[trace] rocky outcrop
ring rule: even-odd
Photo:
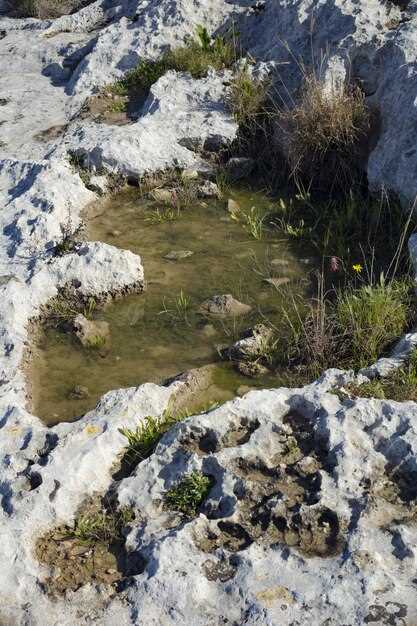
[[[197,626],[228,620],[239,624],[322,623],[371,624],[377,616],[381,623],[412,623],[417,618],[412,566],[417,538],[414,530],[415,502],[416,406],[398,403],[360,399],[343,403],[329,390],[352,379],[352,374],[332,370],[321,380],[303,389],[255,391],[207,413],[186,419],[163,437],[154,454],[116,484],[112,478],[112,468],[125,443],[117,428],[135,426],[148,415],[161,416],[171,397],[180,391],[182,381],[165,388],[152,385],[106,394],[96,409],[76,424],[62,424],[51,429],[33,429],[30,444],[14,455],[14,466],[8,468],[8,491],[3,490],[3,545],[14,565],[1,571],[2,605],[0,611],[2,623],[18,623],[24,617],[34,624],[57,621],[61,624],[132,624],[185,623]],[[51,600],[39,590],[38,583],[47,580],[51,590],[55,576],[62,586],[63,571],[37,564],[33,551],[34,541],[53,528],[70,522],[87,497],[110,490],[117,496],[117,504],[136,513],[126,540],[127,558],[138,567],[115,596],[111,586],[102,586],[99,595],[94,585],[87,585]],[[164,503],[169,489],[195,470],[211,477],[211,490],[194,517],[186,518]],[[27,428],[15,426],[4,431],[3,443],[27,440]]]

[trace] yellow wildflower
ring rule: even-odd
[[[352,265],[352,269],[358,274],[360,274],[362,271],[362,265],[359,263]]]

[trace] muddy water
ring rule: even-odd
[[[232,220],[222,201],[200,203],[183,211],[177,220],[154,224],[155,204],[141,198],[137,189],[127,189],[97,205],[90,216],[88,238],[107,242],[140,254],[144,265],[147,288],[145,293],[127,297],[96,312],[95,317],[109,322],[111,330],[111,345],[109,350],[84,349],[72,336],[56,330],[42,332],[32,367],[33,409],[48,424],[74,419],[94,407],[100,396],[109,390],[149,382],[159,382],[184,370],[219,361],[218,351],[238,338],[240,332],[265,316],[279,325],[282,299],[288,297],[288,292],[302,292],[306,289],[308,269],[305,258],[298,261],[288,244],[277,231],[266,230],[260,241],[254,239],[242,221]],[[278,382],[272,375],[255,380],[244,377],[234,372],[229,364],[219,364],[213,383],[204,396],[204,403],[223,401],[242,391],[242,386],[274,386]],[[244,318],[220,321],[206,319],[198,314],[198,308],[205,298],[226,292],[253,307],[251,315]],[[269,212],[275,207],[263,194],[241,192],[231,194],[245,212],[255,205],[258,210]],[[264,280],[270,277],[290,278],[288,285],[278,290]],[[71,391],[75,385],[87,386],[89,394],[87,398],[72,398]],[[193,253],[177,261],[165,257],[175,250]]]

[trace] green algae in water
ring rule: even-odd
[[[266,231],[260,241],[253,239],[242,224],[231,219],[224,202],[197,203],[191,208],[183,210],[178,219],[161,223],[150,223],[149,218],[155,209],[155,203],[143,200],[136,189],[127,189],[95,206],[89,221],[89,239],[103,241],[140,254],[144,266],[147,289],[143,294],[132,295],[112,303],[97,313],[96,318],[109,322],[111,330],[110,350],[90,350],[83,348],[74,337],[53,328],[42,332],[32,367],[33,409],[48,424],[75,419],[94,407],[98,399],[108,390],[139,385],[145,382],[160,382],[183,371],[219,361],[219,350],[239,338],[241,332],[266,316],[279,325],[280,309],[285,292],[276,289],[264,280],[269,277],[289,278],[291,292],[303,293],[307,287],[306,266],[298,262],[285,239],[278,232]],[[271,387],[279,382],[273,375],[254,380],[235,373],[229,364],[219,364],[215,383],[206,391],[206,402],[222,402],[234,396],[239,387]],[[229,293],[239,300],[252,306],[252,313],[246,317],[226,320],[207,319],[198,314],[199,305],[209,296]],[[258,210],[271,211],[274,207],[267,197],[258,193],[239,192],[232,195],[244,211],[255,205]],[[87,387],[90,394],[85,398],[71,398],[71,392],[76,385]],[[178,260],[167,259],[172,251],[193,253]]]

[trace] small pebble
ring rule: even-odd
[[[229,198],[227,204],[227,209],[229,213],[234,214],[239,213],[240,211],[240,206],[236,201],[231,198]]]
[[[285,259],[278,258],[270,260],[272,261],[269,263],[274,266],[287,266],[289,265],[289,261]]]
[[[176,251],[171,251],[162,258],[164,258],[168,260],[172,260],[175,261],[185,259],[193,255],[194,254],[192,251],[188,250],[180,250]]]

